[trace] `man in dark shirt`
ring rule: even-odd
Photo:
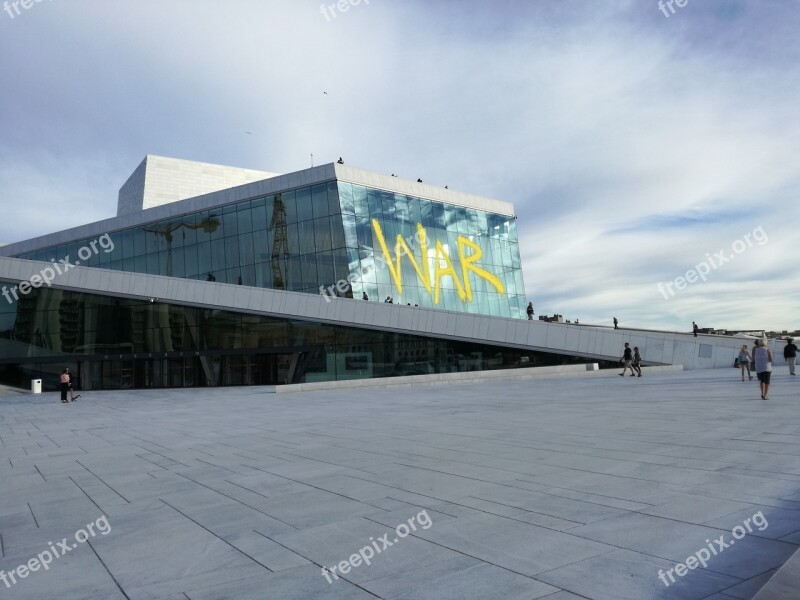
[[[624,376],[628,368],[631,370],[631,376],[637,376],[632,365],[633,353],[627,342],[624,345],[624,352],[621,361],[624,365],[623,372],[618,375],[625,377]]]
[[[797,346],[793,342],[793,338],[788,338],[787,343],[784,349],[784,357],[789,367],[790,374],[794,376],[795,374],[795,367],[797,351]]]

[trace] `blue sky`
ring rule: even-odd
[[[624,325],[687,330],[695,319],[701,326],[783,329],[800,328],[800,277],[797,271],[800,173],[800,9],[795,1],[690,0],[667,18],[652,0],[365,1],[333,16],[313,0],[170,0],[46,0],[0,13],[0,196],[7,217],[0,222],[0,241],[11,242],[114,215],[118,188],[147,153],[281,172],[296,170],[342,157],[350,164],[514,202],[517,211],[526,286],[538,312],[560,314],[586,322],[608,323],[615,314]],[[721,250],[734,259],[711,267],[706,277],[677,290],[673,281]],[[661,292],[657,284],[673,283],[672,294]]]

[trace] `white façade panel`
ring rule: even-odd
[[[663,350],[662,356],[665,363],[670,364],[681,364],[674,362],[674,340],[671,336],[664,339]]]
[[[654,362],[664,362],[664,339],[653,336],[648,336],[646,346],[642,353],[643,360]]]
[[[541,348],[545,347],[547,342],[547,325],[544,321],[529,321],[525,324],[527,329],[527,345]]]
[[[571,325],[567,324],[569,325],[564,325],[566,332],[565,349],[572,351],[577,351],[580,345],[580,327]]]
[[[547,326],[547,339],[546,343],[547,347],[559,350],[564,350],[566,343],[566,328],[557,323],[549,323]]]

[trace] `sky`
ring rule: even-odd
[[[284,173],[344,157],[346,164],[511,202],[516,210],[526,291],[538,314],[560,314],[583,323],[609,324],[615,315],[623,326],[689,331],[694,320],[702,327],[781,330],[800,329],[800,234],[800,7],[795,0],[687,0],[685,6],[654,0],[344,0],[340,5],[311,0],[29,0],[0,4],[0,202],[0,242],[12,242],[114,216],[119,188],[147,153]]]

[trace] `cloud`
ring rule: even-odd
[[[2,26],[1,105],[8,107],[0,122],[0,184],[4,203],[18,206],[17,222],[0,224],[0,240],[13,241],[113,215],[118,188],[147,152],[287,173],[340,156],[350,164],[511,201],[516,206],[527,289],[539,311],[605,322],[614,314],[630,325],[684,327],[686,319],[730,327],[796,328],[798,276],[785,267],[797,244],[800,131],[794,104],[800,90],[800,44],[796,38],[799,11],[786,2],[694,1],[666,20],[654,3],[623,1],[603,3],[443,2],[365,2],[328,22],[316,2],[285,1],[221,3],[204,1],[89,3],[47,3]],[[666,302],[656,288],[761,225],[770,234],[769,244],[749,249],[740,259]],[[771,299],[755,299],[759,289]]]

